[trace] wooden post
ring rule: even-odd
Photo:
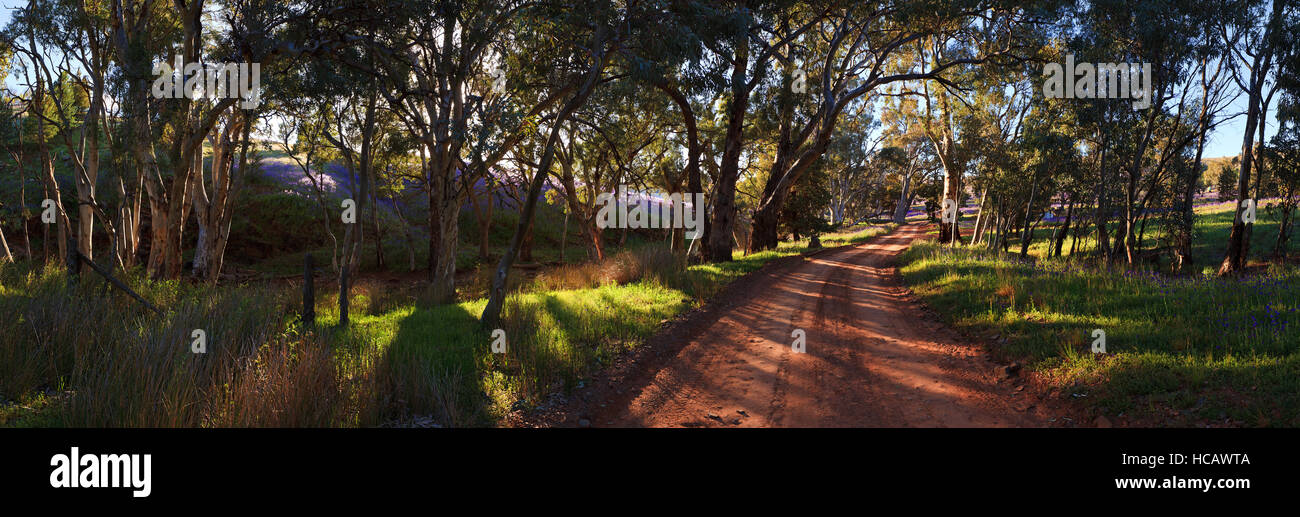
[[[302,320],[305,327],[312,327],[315,323],[314,300],[314,284],[313,258],[310,253],[306,255],[304,273],[303,302]]]
[[[74,285],[79,274],[81,263],[75,235],[75,232],[69,231],[68,236],[67,253],[66,262],[68,270],[68,275],[67,280],[70,287]]]
[[[563,229],[561,238],[560,255],[559,261],[564,264],[565,260],[565,251],[569,218],[569,213],[567,203],[564,208],[564,214],[565,216]]]
[[[349,320],[348,315],[348,268],[343,266],[340,270],[339,295],[339,312],[340,310],[339,323],[340,326],[346,326]]]

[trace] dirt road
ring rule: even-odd
[[[801,258],[751,275],[678,328],[652,338],[674,343],[648,343],[661,348],[631,371],[588,389],[581,404],[556,424],[637,427],[944,427],[1043,426],[1029,394],[1017,390],[1014,381],[995,375],[995,366],[977,346],[964,343],[955,333],[930,318],[899,283],[893,264],[897,255],[924,232],[920,225],[908,225],[870,242]],[[797,328],[804,332],[806,353],[791,351]]]

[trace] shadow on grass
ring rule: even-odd
[[[391,334],[381,331],[375,345],[377,355],[370,364],[360,364],[358,371],[363,374],[370,369],[372,386],[359,391],[365,399],[361,403],[360,424],[370,426],[384,425],[416,418],[429,418],[442,426],[466,426],[480,424],[486,420],[486,397],[479,388],[476,375],[481,352],[488,344],[488,335],[479,329],[477,318],[465,304],[450,304],[424,308],[410,307],[380,316],[373,321],[369,318],[358,319],[357,325],[380,324],[396,325]]]
[[[392,326],[391,336],[383,330],[373,331],[375,346],[373,385],[360,417],[360,425],[382,425],[424,418],[446,426],[490,426],[511,410],[538,406],[548,395],[568,392],[624,350],[635,346],[657,329],[659,322],[681,311],[687,304],[682,292],[651,282],[637,282],[619,286],[609,285],[596,288],[534,293],[518,293],[508,296],[502,312],[502,328],[506,336],[506,353],[491,354],[492,330],[480,328],[477,318],[485,304],[484,300],[424,308],[409,307],[371,320],[358,319],[358,326]]]

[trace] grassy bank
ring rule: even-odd
[[[305,329],[297,322],[300,292],[293,284],[209,288],[173,282],[153,283],[131,274],[126,281],[165,311],[158,316],[88,274],[71,287],[61,269],[28,269],[21,265],[0,265],[0,311],[14,316],[0,320],[0,426],[362,426],[407,425],[490,426],[512,409],[539,404],[553,393],[569,391],[624,350],[638,345],[667,319],[704,302],[725,285],[775,259],[807,251],[806,243],[787,243],[777,250],[742,256],[728,263],[689,265],[660,248],[648,247],[616,253],[604,262],[559,266],[518,287],[506,302],[502,326],[507,338],[507,354],[490,354],[491,334],[476,322],[486,300],[429,307],[417,305],[415,296],[385,283],[362,281],[353,288],[351,325],[338,328],[337,294],[317,294],[317,326]],[[861,227],[823,242],[860,242],[887,231],[887,227]],[[207,354],[190,353],[195,329],[206,333]]]
[[[1300,426],[1300,301],[1300,275],[1294,269],[1274,268],[1264,275],[1240,279],[1222,279],[1206,276],[1172,278],[1153,274],[1102,270],[1074,261],[1023,261],[987,250],[947,249],[928,242],[915,245],[904,254],[903,279],[914,291],[953,325],[968,332],[995,336],[995,352],[1005,357],[1022,359],[1056,392],[1076,399],[1096,412],[1138,424]],[[1092,355],[1093,331],[1104,330],[1107,354]]]

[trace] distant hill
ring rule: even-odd
[[[1238,159],[1238,156],[1227,156],[1211,158],[1203,158],[1202,162],[1206,167],[1207,171],[1217,171],[1221,164],[1228,164],[1233,160]]]
[[[1203,158],[1202,163],[1205,168],[1201,178],[1201,184],[1206,186],[1208,190],[1217,193],[1217,183],[1221,168],[1226,165],[1231,165],[1233,161],[1238,159],[1238,156],[1222,156],[1224,157]]]

